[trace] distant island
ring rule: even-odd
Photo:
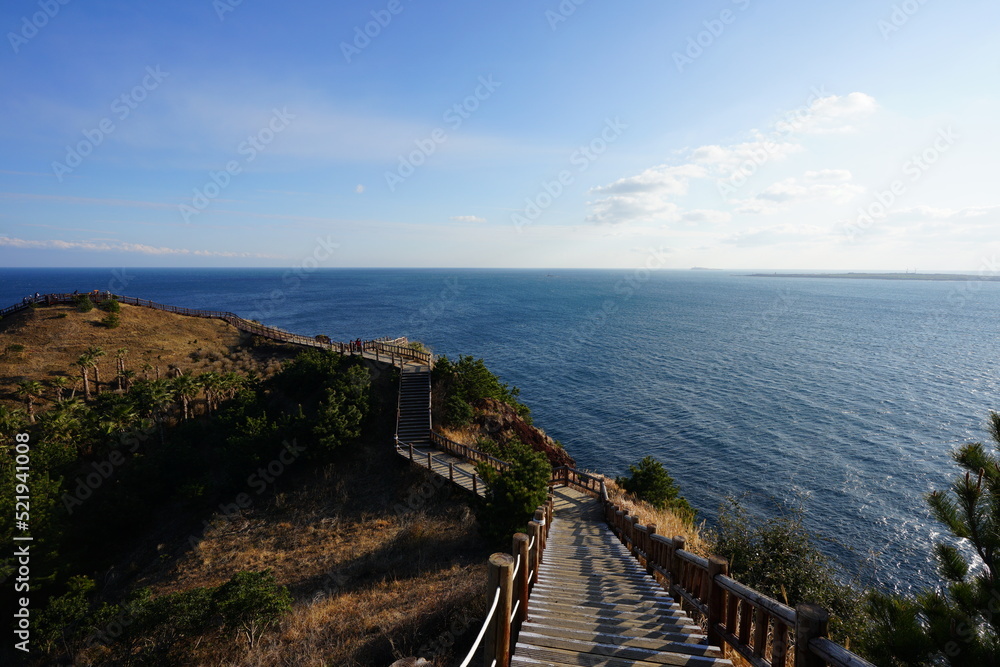
[[[853,273],[761,273],[749,274],[750,277],[808,278],[872,279],[883,280],[911,280],[934,281],[988,281],[995,282],[1000,281],[1000,276],[992,275],[923,273]]]

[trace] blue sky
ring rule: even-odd
[[[926,0],[817,3],[754,0],[598,2],[594,0],[459,3],[389,0],[343,3],[204,0],[169,3],[38,0],[5,4],[0,11],[3,122],[0,126],[0,266],[358,266],[857,269],[994,271],[1000,206],[996,174],[1000,7],[995,2]]]

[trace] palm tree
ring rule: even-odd
[[[63,399],[65,391],[69,384],[69,379],[64,376],[57,376],[47,381],[48,385],[55,391],[55,400],[59,401]]]
[[[178,376],[172,380],[172,385],[175,396],[180,398],[182,405],[183,420],[187,420],[190,415],[190,401],[198,395],[200,387],[195,377],[189,374],[185,374]]]
[[[19,408],[12,409],[0,404],[0,435],[11,436],[8,440],[6,437],[4,441],[11,442],[13,434],[22,430],[25,425],[25,412]]]
[[[98,362],[100,358],[106,355],[105,351],[101,347],[91,346],[84,352],[91,357],[95,375],[95,393],[100,394],[100,376]]]
[[[131,387],[137,375],[135,371],[128,369],[123,369],[118,373],[119,385],[122,391],[128,391]]]
[[[31,380],[26,380],[19,383],[16,392],[18,396],[25,399],[27,404],[27,412],[30,423],[35,423],[34,402],[34,398],[42,398],[44,391],[43,387],[40,382]]]
[[[204,389],[206,398],[206,410],[208,415],[212,414],[217,403],[223,383],[222,376],[212,370],[199,375],[198,380],[200,384]]]
[[[79,366],[84,386],[84,396],[86,400],[90,400],[90,389],[88,369],[94,365],[94,362],[91,356],[85,353],[79,357],[75,363]]]
[[[124,384],[122,375],[125,370],[125,358],[128,352],[127,348],[118,348],[116,351],[116,368],[117,372],[116,374],[120,390],[124,391]]]

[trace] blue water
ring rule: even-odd
[[[581,467],[616,474],[648,453],[665,462],[686,496],[710,523],[726,495],[746,493],[751,510],[771,516],[793,501],[805,505],[809,527],[828,537],[822,548],[854,574],[898,588],[921,587],[934,581],[930,545],[941,530],[929,517],[923,497],[928,491],[945,488],[957,470],[948,455],[960,443],[987,438],[983,428],[988,409],[1000,407],[1000,343],[997,338],[1000,284],[777,278],[756,278],[724,272],[397,270],[190,270],[0,269],[0,304],[10,304],[33,292],[103,289],[177,305],[225,310],[304,334],[326,333],[335,339],[404,335],[423,341],[438,354],[481,356],[503,380],[519,387],[539,426],[566,445]]]

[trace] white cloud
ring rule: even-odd
[[[730,221],[732,217],[730,213],[722,211],[702,209],[697,209],[684,212],[680,216],[680,221],[691,224],[722,224]]]
[[[478,223],[484,223],[488,221],[485,218],[477,216],[471,215],[465,215],[461,216],[454,216],[449,219],[459,222]]]
[[[777,129],[810,134],[848,133],[856,131],[858,122],[871,115],[879,108],[873,97],[860,92],[854,92],[844,96],[833,95],[816,99],[807,109],[791,112],[783,123],[778,123]]]
[[[752,228],[731,234],[721,239],[722,244],[729,244],[741,247],[751,247],[768,246],[778,244],[815,242],[829,236],[829,231],[821,227],[805,225],[782,224],[778,225]]]
[[[365,186],[361,184],[358,184],[355,189],[356,194],[363,194],[365,190]]]
[[[79,250],[101,252],[130,252],[151,255],[182,255],[212,257],[247,258],[277,258],[278,256],[255,253],[224,251],[196,250],[177,248],[161,247],[117,241],[104,241],[27,240],[5,236],[0,236],[0,247],[9,247],[27,249]]]

